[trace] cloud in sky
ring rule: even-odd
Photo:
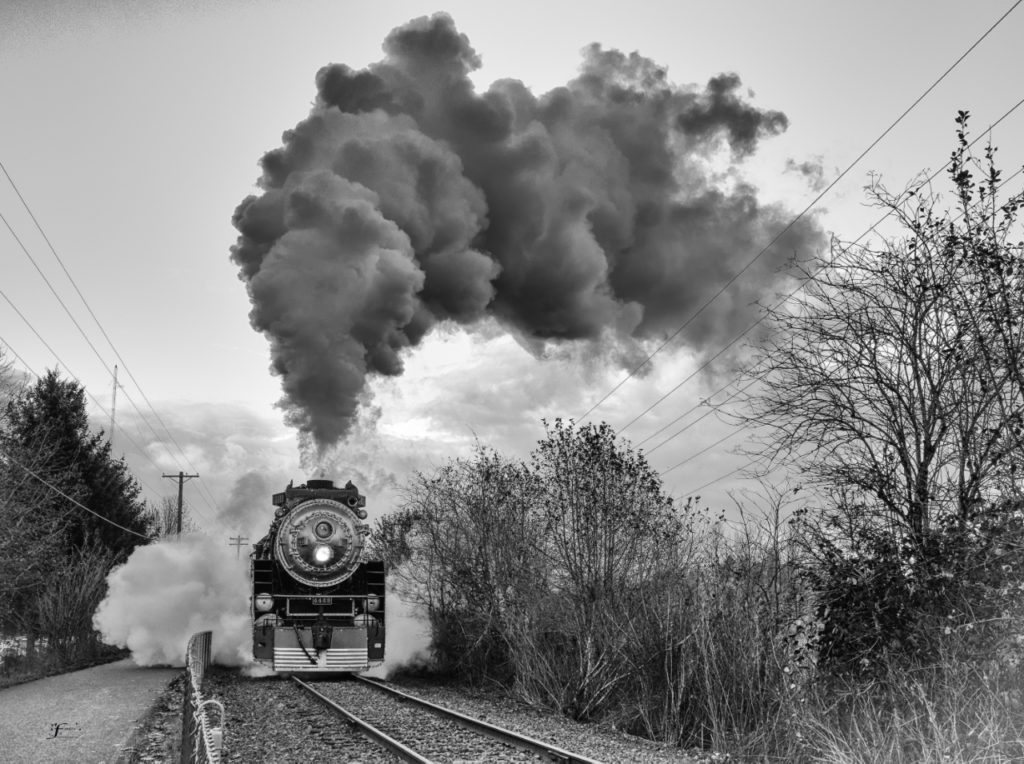
[[[472,327],[491,316],[540,355],[552,342],[626,346],[673,331],[789,222],[787,210],[759,202],[757,189],[733,175],[725,185],[709,161],[725,152],[734,166],[753,154],[761,140],[784,131],[789,122],[782,112],[758,109],[743,97],[740,78],[732,73],[712,77],[705,87],[673,85],[662,67],[641,56],[589,46],[576,79],[538,96],[516,80],[501,80],[479,93],[470,79],[481,58],[446,13],[412,20],[386,37],[383,60],[360,70],[333,63],[316,73],[317,100],[309,116],[284,134],[284,145],[263,156],[262,194],[245,198],[233,216],[240,235],[231,253],[252,301],[251,322],[271,342],[272,370],[282,378],[286,420],[323,450],[353,431],[370,376],[398,376],[405,366],[404,350],[417,345],[441,321]],[[803,221],[683,332],[688,347],[700,350],[749,323],[753,302],[777,283],[780,262],[820,241],[817,225]]]

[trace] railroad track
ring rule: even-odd
[[[594,760],[496,726],[399,691],[375,681],[354,677],[354,681],[306,683],[294,677],[292,681],[323,704],[358,728],[368,737],[404,761],[419,764],[438,764],[459,761],[502,762],[553,761],[562,764],[600,764]]]

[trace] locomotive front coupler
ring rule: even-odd
[[[311,627],[313,645],[315,650],[319,651],[324,651],[330,648],[332,640],[332,626],[324,620],[323,607],[318,607],[319,615],[317,620]]]

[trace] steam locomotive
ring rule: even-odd
[[[282,672],[358,672],[383,663],[385,643],[385,574],[383,562],[362,559],[367,534],[365,499],[351,482],[338,489],[331,480],[318,479],[296,487],[290,483],[283,493],[273,494],[272,503],[277,508],[267,536],[255,544],[251,556],[251,606],[253,622],[253,654],[256,661]]]

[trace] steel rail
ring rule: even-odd
[[[559,764],[603,764],[597,760],[588,758],[535,739],[463,714],[390,687],[379,681],[353,675],[354,679],[419,706],[427,708],[472,730],[496,739],[507,744],[539,755]]]
[[[300,687],[309,693],[336,713],[342,716],[358,728],[366,737],[395,754],[404,761],[414,764],[434,764],[431,760],[427,759],[372,725],[356,716],[341,706],[323,695],[308,684],[293,676],[292,680]]]

